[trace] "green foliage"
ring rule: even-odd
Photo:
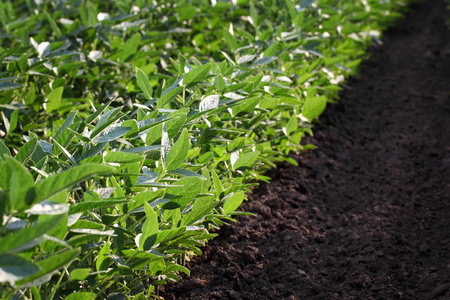
[[[149,6],[146,1],[68,1],[61,3],[22,0],[0,2],[0,137],[0,211],[3,221],[0,227],[0,296],[7,298],[84,299],[105,298],[109,289],[138,299],[157,298],[155,286],[178,280],[180,272],[190,274],[184,266],[185,258],[201,253],[200,246],[215,236],[209,231],[231,221],[256,180],[267,180],[263,173],[281,161],[295,162],[287,153],[311,148],[300,141],[328,104],[336,99],[346,77],[357,72],[359,64],[371,42],[378,42],[380,31],[400,17],[405,1],[365,1],[315,0],[296,2],[291,0],[231,1],[156,2]]]

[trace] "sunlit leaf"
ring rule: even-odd
[[[227,198],[223,207],[224,212],[225,214],[229,214],[233,212],[241,205],[245,198],[245,194],[243,191],[239,191],[239,192],[234,193],[231,197]]]
[[[137,83],[143,92],[145,96],[147,99],[151,99],[152,98],[153,90],[152,86],[148,78],[142,70],[138,68],[136,68]]]
[[[165,165],[167,170],[171,171],[176,169],[183,163],[187,156],[189,149],[189,136],[186,128],[184,128],[182,133],[181,135],[175,143],[170,149],[167,155],[166,159],[166,163]]]

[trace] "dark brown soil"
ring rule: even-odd
[[[305,152],[293,157],[299,162],[299,167],[283,164],[269,174],[273,179],[271,184],[260,184],[241,209],[255,213],[257,217],[240,217],[238,223],[222,229],[219,236],[204,248],[204,254],[188,263],[192,276],[165,288],[164,299],[436,299],[450,299],[450,81],[449,32],[444,25],[445,4],[443,0],[426,0],[412,6],[413,10],[402,24],[386,33],[383,46],[371,49],[372,59],[363,65],[360,79],[351,79],[338,104],[329,106],[321,119],[322,125],[316,126],[314,138],[307,141],[319,146],[317,150]]]

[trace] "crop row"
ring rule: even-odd
[[[134,299],[158,298],[158,285],[178,280],[180,272],[189,274],[184,261],[201,252],[200,247],[217,234],[209,232],[245,212],[236,211],[257,180],[270,180],[263,173],[280,161],[296,162],[288,156],[289,152],[312,148],[301,144],[302,136],[311,133],[311,124],[336,97],[346,78],[356,72],[369,44],[380,43],[380,32],[399,18],[406,5],[404,1],[385,0],[221,1],[28,1],[0,2],[0,75],[0,136],[0,210],[3,220],[0,231],[0,296],[5,298],[38,299],[84,299],[105,298],[112,293]]]

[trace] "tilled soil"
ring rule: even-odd
[[[261,183],[241,209],[255,213],[257,217],[238,217],[238,223],[221,229],[219,236],[205,247],[203,255],[192,260],[188,265],[192,275],[165,288],[164,299],[450,299],[450,42],[450,36],[444,25],[445,4],[443,0],[426,0],[412,6],[412,10],[403,23],[385,34],[383,46],[371,49],[372,59],[363,64],[360,79],[351,79],[338,104],[329,106],[315,130],[315,136],[306,141],[318,146],[317,150],[305,152],[293,157],[299,162],[299,167],[283,164],[269,174],[273,179],[270,184]]]

